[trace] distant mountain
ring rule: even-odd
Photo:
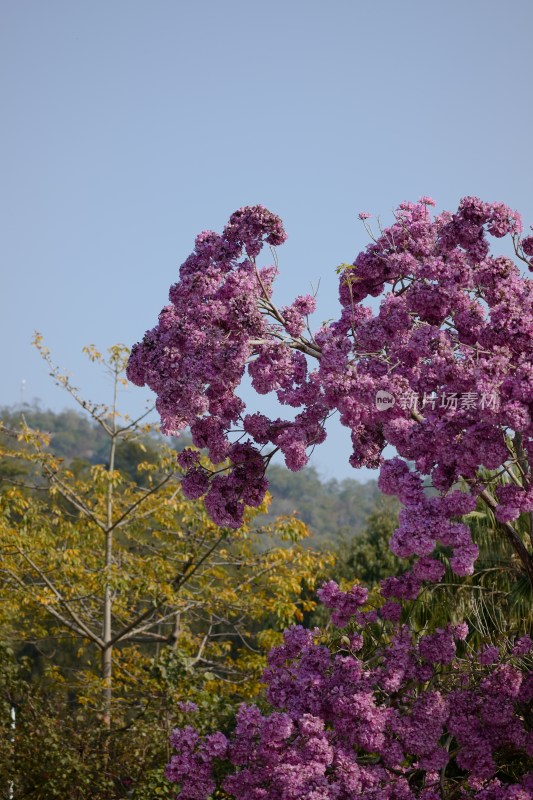
[[[60,412],[55,412],[41,409],[38,405],[24,405],[13,407],[0,407],[0,418],[6,426],[16,429],[23,419],[33,429],[51,434],[51,443],[50,448],[57,455],[65,460],[80,459],[93,463],[105,463],[107,456],[108,438],[99,425],[92,422],[89,417],[74,410],[64,410]]]
[[[312,545],[332,547],[352,539],[363,531],[381,496],[375,480],[361,483],[354,479],[322,481],[313,466],[296,473],[278,465],[270,465],[267,475],[273,500],[266,521],[278,516],[296,513],[309,527],[313,535]],[[51,450],[70,463],[107,463],[109,440],[98,424],[83,414],[73,410],[54,412],[35,405],[0,407],[0,420],[10,427],[17,428],[22,416],[31,427],[51,434]],[[143,449],[133,442],[122,442],[118,448],[116,466],[136,478],[136,464],[140,461],[155,459],[158,443],[165,442],[179,450],[191,443],[187,435],[173,440],[153,432],[143,438]]]
[[[344,540],[349,540],[360,533],[365,527],[368,519],[382,495],[375,480],[364,483],[351,479],[322,481],[314,467],[308,467],[299,472],[292,472],[281,466],[271,465],[267,474],[273,499],[267,519],[271,519],[276,516],[297,513],[313,532],[313,545],[335,545]]]

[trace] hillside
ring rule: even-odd
[[[278,465],[271,465],[267,473],[272,501],[267,520],[282,515],[297,513],[313,532],[313,544],[331,546],[350,539],[361,532],[381,495],[374,480],[363,484],[353,479],[323,481],[313,466],[296,473]],[[82,414],[72,410],[55,412],[28,405],[21,408],[0,407],[0,418],[9,427],[17,427],[22,414],[31,427],[51,434],[51,448],[56,454],[75,465],[106,463],[108,440],[101,428]],[[132,477],[136,477],[136,464],[141,460],[151,460],[155,455],[158,443],[171,441],[153,432],[143,438],[143,450],[134,442],[121,442],[117,452],[117,468],[126,472]],[[185,436],[174,442],[179,450],[191,441]]]
[[[272,465],[267,474],[273,499],[268,518],[296,512],[311,529],[316,544],[335,544],[359,534],[363,529],[368,518],[381,494],[375,480],[364,483],[351,479],[322,481],[315,467],[309,467],[297,473],[291,471],[282,466]]]

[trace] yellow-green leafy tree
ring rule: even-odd
[[[15,800],[30,792],[33,797],[149,797],[167,792],[161,772],[169,729],[184,718],[187,700],[197,703],[207,725],[224,719],[236,703],[258,694],[265,654],[285,627],[313,609],[312,590],[329,559],[300,544],[309,532],[295,517],[278,518],[267,527],[253,526],[257,510],[250,511],[241,530],[220,529],[209,520],[201,506],[182,497],[175,450],[158,442],[156,459],[143,460],[142,453],[150,428],[144,415],[134,420],[120,414],[118,401],[128,354],[124,346],[111,347],[106,358],[93,347],[85,348],[90,359],[112,373],[114,399],[109,407],[84,401],[68,377],[55,367],[39,336],[35,343],[55,378],[105,432],[108,442],[107,463],[83,466],[65,463],[55,456],[48,437],[22,423],[18,430],[2,427],[0,458],[4,464],[23,465],[23,469],[5,469],[0,496],[1,639],[20,657],[5,670],[18,670],[18,690],[4,695],[4,701],[16,708],[16,720],[0,778]],[[138,453],[137,474],[134,478],[117,468],[117,451],[128,442]],[[47,729],[49,754],[32,745],[33,728]],[[90,739],[90,754],[84,750]]]

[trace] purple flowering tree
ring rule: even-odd
[[[179,785],[179,800],[207,800],[218,786],[224,797],[245,800],[436,800],[457,798],[483,800],[529,800],[533,795],[533,735],[530,731],[533,675],[523,667],[533,642],[525,635],[506,651],[471,653],[465,648],[466,625],[450,626],[416,638],[407,626],[390,621],[390,608],[375,621],[358,623],[387,628],[383,648],[367,652],[361,632],[342,637],[337,646],[320,643],[319,633],[297,626],[285,631],[283,644],[270,652],[265,677],[268,701],[277,710],[264,715],[257,706],[241,706],[231,736],[218,732],[201,738],[191,725],[173,732],[170,740],[175,750],[166,772],[168,779]],[[322,599],[333,608],[354,611],[364,598],[349,596],[330,583],[322,589]]]
[[[309,450],[326,439],[326,419],[335,411],[352,438],[351,465],[379,468],[381,491],[398,495],[404,506],[391,546],[397,556],[419,556],[418,579],[438,579],[441,568],[429,560],[438,542],[450,549],[450,566],[459,575],[471,574],[477,554],[468,527],[457,519],[474,508],[478,497],[495,512],[502,534],[509,538],[533,584],[532,549],[517,532],[512,521],[533,511],[531,460],[533,455],[533,286],[511,259],[489,253],[489,237],[510,237],[518,259],[532,268],[533,236],[521,239],[520,216],[504,205],[463,198],[455,214],[445,212],[431,219],[431,198],[400,205],[394,220],[339,276],[339,318],[311,334],[307,318],[316,309],[313,296],[299,296],[290,306],[278,308],[271,297],[276,267],[259,268],[256,261],[263,245],[281,245],[286,237],[280,218],[260,206],[235,211],[222,235],[207,231],[197,237],[195,250],[180,268],[180,279],[170,290],[170,304],[162,310],[157,325],[134,347],[127,372],[131,381],[154,389],[164,431],[171,434],[190,427],[195,446],[207,449],[211,462],[228,465],[211,473],[201,467],[195,450],[182,456],[188,472],[182,487],[190,498],[205,496],[206,510],[219,525],[240,527],[245,505],[258,506],[268,488],[264,472],[274,452],[281,451],[289,468],[297,471],[307,464]],[[280,403],[298,411],[293,419],[270,419],[261,413],[248,413],[237,391],[246,370],[258,394],[275,393]],[[386,444],[394,445],[399,457],[384,461],[382,454]],[[494,489],[486,471],[508,478]],[[424,478],[440,492],[431,498],[424,491]],[[376,313],[364,301],[383,296]],[[469,492],[453,490],[462,478]]]
[[[316,302],[310,295],[299,296],[290,306],[277,308],[272,295],[276,267],[260,267],[256,260],[264,245],[279,246],[286,238],[280,219],[262,207],[245,208],[233,214],[222,235],[209,232],[199,235],[154,329],[132,351],[127,376],[138,385],[148,384],[155,392],[164,430],[171,434],[190,426],[195,447],[205,448],[218,469],[207,472],[194,449],[185,451],[180,460],[187,471],[182,490],[191,498],[205,497],[207,511],[218,525],[240,527],[245,505],[258,506],[267,490],[266,468],[274,453],[281,451],[289,468],[297,471],[307,464],[309,450],[326,439],[326,419],[335,411],[352,438],[351,465],[379,468],[381,491],[399,496],[404,508],[390,547],[400,557],[415,557],[413,569],[382,583],[381,598],[370,608],[366,591],[357,584],[347,593],[331,582],[321,589],[321,600],[333,610],[333,625],[348,627],[342,646],[297,627],[286,632],[284,644],[272,652],[265,678],[274,712],[263,716],[256,707],[242,708],[232,737],[218,733],[201,739],[191,727],[173,733],[175,752],[167,776],[180,785],[181,799],[207,798],[217,785],[237,800],[307,800],[475,798],[479,800],[524,800],[533,796],[531,718],[533,684],[527,670],[528,638],[475,653],[468,647],[466,627],[454,625],[428,633],[406,627],[402,607],[417,597],[423,583],[442,579],[445,559],[456,575],[471,575],[478,551],[462,518],[481,501],[495,514],[500,532],[509,540],[533,584],[533,484],[533,287],[513,259],[491,254],[488,237],[509,237],[518,263],[533,267],[533,236],[521,237],[520,217],[503,204],[464,198],[456,212],[430,217],[431,198],[400,205],[392,225],[380,231],[350,265],[340,271],[338,319],[312,332],[308,321]],[[236,392],[246,370],[258,394],[275,393],[280,403],[295,409],[290,419],[270,418],[247,408]],[[385,461],[382,453],[391,444],[399,455]],[[382,297],[376,312],[364,300]],[[521,534],[527,516],[531,541]]]

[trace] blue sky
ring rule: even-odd
[[[170,2],[166,0],[6,1],[0,4],[1,186],[0,190],[2,287],[1,304],[2,355],[0,404],[18,403],[23,379],[26,401],[38,397],[44,406],[59,409],[69,405],[68,398],[54,386],[30,343],[34,329],[41,330],[56,361],[69,370],[85,394],[100,402],[108,399],[109,383],[80,353],[84,344],[135,343],[153,323],[199,230],[221,228],[233,209],[260,202],[282,216],[290,239],[278,252],[281,270],[276,297],[282,305],[320,280],[318,322],[336,315],[336,264],[353,259],[368,239],[356,213],[365,209],[387,221],[398,202],[428,194],[438,200],[438,209],[453,208],[465,193],[506,202],[521,212],[526,226],[533,222],[531,129],[533,121],[533,4],[528,0],[452,0],[446,3],[339,0],[329,3],[304,0]],[[312,460],[325,477],[356,476],[347,463],[349,448],[346,434],[335,428]],[[147,393],[132,386],[124,393],[124,409],[134,411],[143,407]]]

